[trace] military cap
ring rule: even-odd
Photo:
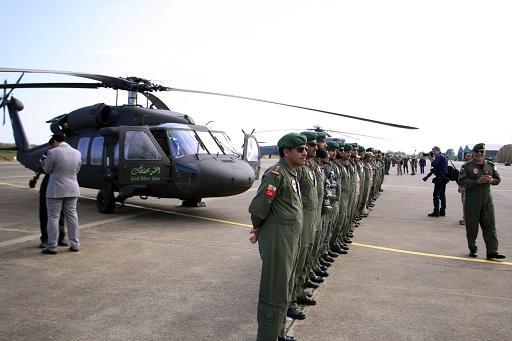
[[[339,148],[339,144],[333,141],[328,141],[327,144],[327,150],[329,151],[333,150],[337,150]]]
[[[350,144],[355,148],[359,147],[358,146],[358,143],[355,142]]]
[[[317,132],[317,136],[316,140],[318,141],[322,141],[326,139],[327,136],[326,132]]]
[[[365,152],[365,148],[362,146],[358,146],[358,152]]]
[[[317,133],[313,131],[304,131],[299,134],[306,136],[307,142],[314,140],[317,140]]]
[[[479,151],[477,150],[481,150],[484,149],[485,151],[485,144],[483,143],[479,143],[475,145],[472,150],[475,152]]]
[[[345,143],[344,146],[344,150],[347,151],[351,151],[353,148],[352,144],[349,143]]]
[[[280,148],[284,148],[291,149],[300,146],[305,145],[307,141],[306,136],[296,133],[289,133],[280,138],[278,142],[278,147]]]
[[[368,148],[367,147],[366,152],[372,152],[373,154],[374,150],[371,146],[370,148]]]
[[[338,150],[344,150],[344,143],[339,143],[338,148]]]

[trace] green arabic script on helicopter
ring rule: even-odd
[[[133,181],[159,181],[161,180],[160,175],[161,171],[160,166],[147,166],[147,167],[142,164],[139,166],[131,169],[130,173],[131,175],[130,180]]]

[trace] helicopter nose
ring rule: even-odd
[[[208,196],[219,196],[234,195],[242,193],[249,189],[252,185],[255,179],[255,175],[253,170],[248,163],[239,159],[225,158],[227,159],[211,158],[213,159],[202,160],[200,164],[201,174],[201,188],[208,192]]]

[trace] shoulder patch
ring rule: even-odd
[[[264,193],[265,198],[270,199],[274,197],[276,193],[277,188],[271,184],[269,184],[265,190]]]

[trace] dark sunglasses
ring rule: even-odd
[[[474,153],[479,153],[484,154],[485,152],[485,150],[479,150]]]
[[[299,153],[303,153],[306,149],[306,147],[299,147],[295,148]]]
[[[313,142],[308,142],[308,146],[312,147],[316,147],[318,144],[319,143]]]

